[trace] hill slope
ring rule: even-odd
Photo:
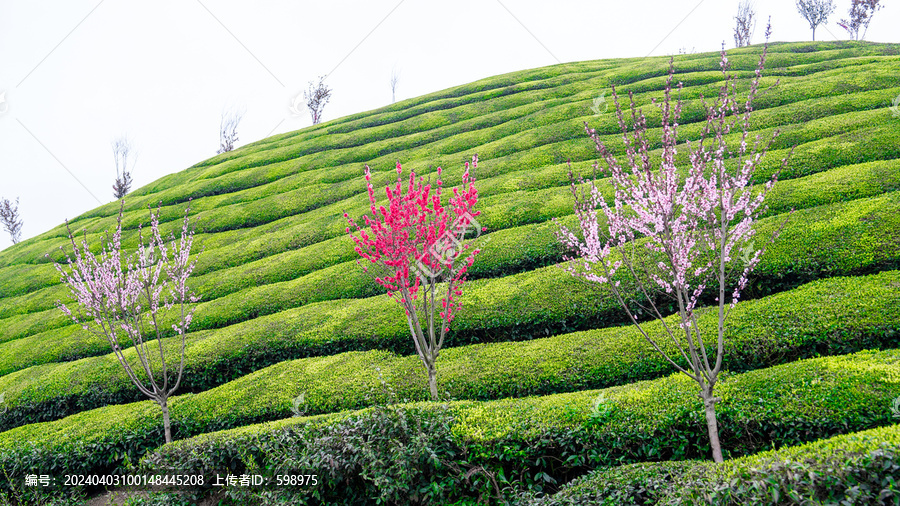
[[[182,392],[198,394],[243,379],[253,386],[256,371],[306,357],[319,357],[316,368],[328,367],[329,358],[368,369],[393,359],[394,355],[356,360],[347,351],[414,353],[403,313],[357,265],[353,244],[345,233],[344,211],[358,221],[368,209],[362,166],[370,165],[376,188],[393,181],[396,160],[427,178],[443,165],[445,186],[459,184],[462,163],[478,153],[476,177],[485,251],[475,262],[462,301],[465,308],[451,331],[449,347],[527,340],[619,325],[626,320],[610,298],[555,267],[564,253],[554,238],[551,217],[572,224],[566,160],[576,174],[589,175],[597,155],[583,128],[586,120],[618,154],[622,148],[613,113],[594,115],[591,100],[614,85],[619,92],[631,91],[640,105],[659,95],[669,65],[666,57],[570,63],[498,76],[262,140],[202,162],[136,190],[126,198],[124,246],[135,247],[137,226],[147,220],[147,205],[162,204],[163,232],[176,231],[189,200],[197,250],[204,248],[190,284],[202,297],[188,340],[188,379]],[[782,131],[754,181],[763,183],[793,146],[793,158],[769,198],[770,214],[759,226],[770,230],[782,222],[787,209],[798,209],[754,276],[748,298],[792,293],[806,282],[840,276],[861,276],[900,269],[900,121],[886,108],[900,92],[900,44],[836,43],[772,44],[763,84],[781,83],[756,101],[752,129],[763,136]],[[41,425],[80,413],[78,424],[105,409],[126,413],[141,396],[125,379],[103,340],[89,336],[54,307],[56,299],[69,300],[52,263],[63,258],[58,248],[68,243],[62,225],[0,252],[0,391],[4,396],[0,432],[0,465],[19,459],[27,440],[13,435],[51,433],[64,425]],[[721,80],[716,53],[676,56],[676,78],[684,83],[681,139],[696,138],[702,126],[701,95],[714,96]],[[872,323],[844,325],[854,333],[839,346],[814,347],[815,353],[846,353],[867,346],[894,347],[898,321],[894,313],[882,312]],[[70,221],[74,230],[87,229],[91,237],[114,226],[119,203],[106,204]],[[204,423],[204,430],[186,417],[175,430],[180,436],[285,416],[284,409],[261,406],[259,416],[243,415],[228,424]],[[479,398],[481,387],[445,386],[472,399],[569,392],[551,377],[538,389],[502,387],[494,394]],[[140,449],[120,444],[145,428],[131,426],[112,439],[112,446],[138,457],[159,444],[159,434],[142,432]],[[729,61],[739,78],[752,76],[760,46],[729,50]],[[652,377],[623,375],[611,383],[597,383],[573,369],[565,373],[580,390]],[[859,290],[897,290],[890,275],[874,287],[859,277]],[[318,412],[362,406],[320,398]],[[659,114],[646,107],[653,139],[659,139]],[[266,386],[277,389],[285,374],[265,373]],[[468,346],[455,359],[461,364],[479,348]],[[413,360],[403,375],[420,375]],[[773,358],[753,366],[764,367],[780,363]],[[790,351],[790,360],[811,354]],[[67,451],[46,443],[50,453]],[[831,335],[816,326],[815,335]],[[412,381],[398,376],[398,386]]]

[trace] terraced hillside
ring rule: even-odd
[[[187,340],[186,376],[178,397],[170,400],[175,443],[164,446],[159,408],[136,391],[105,342],[83,331],[54,306],[69,296],[53,266],[67,242],[64,225],[0,251],[0,467],[8,474],[0,489],[14,503],[26,474],[104,474],[142,460],[144,469],[233,470],[294,466],[321,477],[318,487],[255,491],[250,498],[205,487],[187,502],[209,494],[241,504],[307,500],[324,503],[495,501],[578,504],[691,497],[702,502],[706,489],[732,476],[701,461],[710,453],[695,391],[633,330],[610,294],[560,270],[564,252],[554,236],[553,218],[570,227],[574,222],[566,160],[577,174],[589,176],[597,154],[582,125],[587,121],[613,150],[623,150],[613,113],[594,115],[591,100],[613,85],[645,105],[662,93],[667,57],[570,63],[498,76],[266,139],[215,157],[136,190],[126,198],[123,245],[134,248],[149,205],[161,203],[163,232],[176,231],[190,199],[198,263],[189,284],[201,297]],[[843,447],[866,470],[869,452],[900,450],[891,406],[900,391],[900,119],[887,108],[900,91],[900,44],[837,42],[770,45],[763,84],[781,83],[756,101],[751,128],[763,136],[781,130],[753,183],[765,183],[792,147],[791,160],[767,200],[769,211],[757,226],[762,237],[782,224],[789,209],[795,212],[754,273],[746,295],[728,321],[720,422],[724,447],[735,460],[728,473],[768,460],[757,453],[835,436],[834,442],[784,451],[806,456]],[[463,163],[476,153],[482,252],[472,266],[459,313],[438,363],[438,384],[448,403],[427,403],[426,377],[414,350],[404,313],[357,264],[344,212],[359,222],[369,209],[362,165],[370,165],[376,189],[394,181],[396,161],[427,177],[443,166],[445,186],[459,184]],[[684,83],[680,138],[696,138],[704,125],[700,96],[714,96],[721,83],[718,53],[676,56],[676,78]],[[109,203],[72,220],[72,227],[94,233],[114,228],[119,203]],[[729,50],[729,60],[743,87],[754,72],[761,46]],[[660,138],[658,111],[646,106],[654,142]],[[99,487],[63,487],[62,494],[97,493]],[[658,492],[614,496],[651,483]],[[163,345],[174,351],[181,342],[169,333]],[[399,400],[409,402],[405,411],[388,406]],[[882,427],[857,440],[852,433]],[[609,182],[599,180],[600,190],[610,196]]]

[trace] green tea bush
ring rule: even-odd
[[[674,376],[592,391],[484,402],[462,401],[411,405],[416,409],[434,410],[448,409],[453,418],[449,432],[438,434],[457,445],[467,465],[482,472],[484,486],[499,489],[518,483],[533,491],[549,491],[591,468],[636,462],[701,458],[709,452],[699,401],[687,377]],[[726,377],[720,386],[720,422],[723,445],[734,457],[890,424],[892,400],[900,394],[900,351],[890,350],[804,360]],[[23,426],[0,434],[0,468],[15,479],[27,469],[102,471],[155,448],[163,441],[150,402],[143,402],[140,417],[127,416],[128,406],[106,407],[57,421]],[[348,411],[312,417],[299,417],[207,434],[166,445],[147,458],[148,465],[191,472],[206,469],[230,469],[239,472],[261,462],[286,462],[290,458],[282,449],[296,447],[286,440],[284,429],[315,430],[322,436],[332,425],[354,414]],[[445,467],[438,478],[453,481],[457,471]],[[425,437],[431,445],[444,444]],[[365,432],[365,424],[356,424]]]
[[[453,420],[449,429],[466,465],[479,468],[485,477],[484,488],[489,490],[494,479],[498,488],[524,488],[533,491],[550,491],[589,468],[650,460],[688,459],[706,456],[707,448],[699,403],[688,381],[678,376],[603,390],[601,400],[610,407],[601,418],[590,406],[598,391],[523,399],[508,399],[484,403],[456,402],[448,404]],[[723,441],[738,456],[891,423],[890,400],[900,392],[896,384],[899,351],[884,351],[808,360],[729,377],[721,386],[722,406],[735,406],[723,411],[721,421]],[[248,462],[280,462],[290,457],[281,447],[297,448],[283,440],[295,430],[305,431],[303,418],[273,425],[248,427],[176,442],[162,448],[146,461],[151,467],[166,466],[180,469],[225,468],[245,469]],[[247,447],[257,449],[251,460],[236,449]],[[778,390],[795,392],[791,395],[771,395],[774,383]],[[453,481],[454,472],[447,470],[441,478]],[[319,417],[315,431],[329,425]],[[761,405],[738,400],[752,398],[762,401]],[[737,424],[741,430],[728,430]]]
[[[417,365],[388,351],[345,354],[287,363],[270,370],[259,370],[280,360],[345,351],[379,349],[408,354],[399,337],[406,332],[389,317],[372,322],[374,335],[359,324],[361,304],[381,303],[377,300],[345,301],[368,295],[330,240],[343,234],[340,210],[360,207],[352,187],[362,161],[388,166],[401,152],[412,161],[437,153],[437,163],[452,166],[464,151],[477,150],[483,159],[494,157],[484,180],[497,212],[484,215],[493,229],[510,233],[491,237],[504,246],[479,275],[489,277],[516,274],[500,280],[482,280],[471,302],[486,308],[462,325],[455,344],[523,339],[616,323],[615,315],[592,293],[561,301],[552,294],[579,292],[540,268],[558,262],[559,251],[541,242],[550,230],[536,222],[567,214],[557,196],[565,196],[564,161],[575,160],[575,170],[585,172],[593,154],[579,134],[581,120],[597,121],[601,132],[614,126],[609,117],[592,119],[586,106],[597,92],[613,83],[636,91],[638,100],[647,102],[665,69],[664,58],[589,62],[563,65],[500,76],[260,141],[134,191],[126,222],[132,228],[145,217],[144,205],[164,200],[163,220],[176,218],[190,195],[207,220],[208,255],[201,264],[211,294],[203,329],[191,337],[196,392],[260,371],[211,395],[183,396],[182,437],[215,427],[199,414],[235,412],[223,418],[221,428],[286,416],[290,395],[240,397],[238,391],[258,392],[278,375],[319,379],[328,364],[340,363],[348,371],[379,366],[402,389],[415,389]],[[782,127],[784,142],[799,143],[791,170],[799,185],[784,180],[773,193],[773,213],[896,191],[897,133],[884,106],[896,93],[897,45],[841,42],[774,44],[768,61],[783,84],[761,102],[754,130]],[[58,293],[42,254],[59,244],[64,230],[60,227],[0,253],[0,372],[12,424],[63,416],[103,404],[134,400],[102,356],[76,360],[107,351],[103,343],[82,342],[65,320],[49,315]],[[810,225],[793,230],[752,287],[755,297],[778,292],[815,278],[897,268],[896,194],[794,215]],[[548,393],[664,374],[666,368],[639,360],[620,365],[603,362],[585,337],[566,335],[552,343],[475,345],[454,358],[446,389],[468,399]],[[761,332],[735,342],[734,372],[817,353],[852,351],[870,344],[894,346],[897,319],[874,307],[877,318],[860,317],[872,308],[867,301],[846,306],[852,317],[836,324],[825,319],[793,325],[776,318]],[[494,446],[469,446],[487,476],[520,476],[533,489],[554,487],[590,463],[604,461],[596,451],[580,462],[576,448],[591,439],[578,431],[606,427],[621,411],[615,402],[605,403],[581,425],[554,425],[526,444],[513,438],[499,458],[518,464],[496,464]],[[103,424],[76,417],[52,430],[41,423],[29,437],[34,441],[66,440],[70,431],[101,445],[61,456],[58,446],[41,446],[48,454],[32,459],[95,467],[97,456],[112,451],[112,466],[157,444],[129,408],[105,414],[125,432],[99,437]],[[773,428],[747,418],[734,426],[736,442],[776,432],[781,441],[794,441],[848,428],[829,418]],[[324,381],[319,397],[310,395],[309,409],[327,411],[369,405],[362,392],[371,386],[371,375],[351,381]],[[687,55],[676,58],[685,83],[686,119],[695,119],[696,95],[716,85],[714,59],[709,55]],[[685,431],[651,436],[651,450],[668,437],[675,455],[704,453]],[[107,204],[76,218],[76,226],[97,230],[110,226],[114,208]],[[758,48],[742,48],[729,58],[739,71],[751,69]],[[508,368],[494,367],[510,354],[506,347],[524,351]],[[737,395],[735,416],[756,406]],[[316,246],[329,257],[303,262],[303,258]],[[218,254],[233,243],[243,247],[233,258]],[[593,370],[564,354],[592,357]],[[545,463],[557,457],[571,459],[569,468]],[[795,399],[795,390],[759,391]],[[554,419],[576,416],[564,409],[554,411]],[[481,424],[479,431],[495,434],[497,427]],[[684,133],[698,127],[685,120]],[[325,285],[331,275],[342,282]],[[237,301],[251,298],[249,309]]]
[[[237,163],[239,158],[237,154],[227,156],[238,158],[231,160],[227,158],[217,157],[211,160],[218,161],[224,161],[219,169],[222,175],[234,180],[213,183],[217,186],[212,190],[192,187],[187,183],[208,185],[200,175],[195,173],[189,178],[172,178],[173,182],[177,180],[181,185],[178,190],[182,196],[171,196],[160,194],[142,196],[141,189],[135,192],[140,204],[133,208],[139,210],[151,200],[162,201],[166,204],[186,201],[185,194],[201,197],[205,195],[213,195],[253,188],[276,181],[280,177],[289,176],[297,171],[298,167],[310,165],[302,159],[309,156],[321,158],[319,151],[313,150],[305,143],[300,141],[304,139],[314,140],[331,139],[333,135],[325,136],[320,134],[316,136],[298,136],[293,142],[296,146],[289,148],[304,153],[299,159],[295,154],[276,155],[272,150],[263,150],[255,153],[251,148],[243,151],[252,157],[258,157],[260,161],[252,163],[244,162]],[[860,78],[856,74],[869,76],[864,84],[854,85],[854,90],[869,93],[889,82],[894,85],[894,81],[881,79],[880,73],[883,66],[889,67],[893,62],[889,60],[871,60],[866,63],[873,66],[873,72],[865,72],[849,73],[853,68],[836,68],[820,71],[826,75],[817,75],[815,80],[809,79],[810,69],[806,69],[801,75],[806,79],[798,79],[797,85],[801,87],[806,86],[817,86],[816,90],[796,90],[794,84],[788,82],[784,83],[785,89],[791,92],[789,99],[782,98],[778,104],[793,103],[810,99],[811,94],[819,98],[830,94],[834,96],[846,95],[849,84]],[[331,167],[348,163],[357,164],[366,161],[373,163],[384,160],[373,160],[373,155],[378,149],[371,153],[365,152],[369,144],[388,141],[396,146],[398,142],[397,136],[398,132],[394,129],[380,132],[371,132],[372,137],[356,141],[356,144],[348,144],[342,141],[330,147],[325,146],[321,148],[321,154],[344,151],[352,151],[357,158],[343,160],[339,159],[320,159],[311,165],[316,168]],[[603,77],[599,74],[593,73],[586,76],[582,76],[545,85],[546,89],[553,90],[560,88],[572,87],[571,91],[562,92],[561,97],[566,99],[570,104],[575,93],[593,93],[598,83],[589,81],[596,79],[604,80],[608,83],[609,79]],[[470,150],[483,144],[485,138],[498,139],[497,132],[481,132],[482,140],[463,143],[458,149],[463,150]],[[472,129],[473,125],[467,125],[463,130],[434,133],[424,132],[432,137],[432,142],[436,138],[457,137]],[[527,96],[517,97],[521,104],[533,104],[537,102],[552,101],[553,94],[538,96]],[[509,110],[512,104],[498,103],[489,110],[481,111],[477,117],[486,116],[492,117],[499,111]],[[265,168],[259,170],[259,175],[248,173],[239,175],[234,173],[237,167],[252,167],[264,164]],[[408,147],[414,151],[407,150],[407,156],[411,158],[422,158],[416,149],[426,148],[421,140]],[[104,206],[101,215],[109,218],[115,213],[110,206]],[[484,97],[473,97],[473,107],[482,107]],[[840,89],[823,88],[821,82],[836,83]],[[697,92],[697,85],[687,87],[685,92],[689,94]],[[59,237],[64,237],[64,231],[59,227],[52,233]],[[732,62],[739,68],[746,66],[741,63],[739,57]],[[393,152],[380,157],[393,159],[397,156]],[[692,84],[691,74],[685,74],[685,80],[688,84]],[[567,138],[574,138],[578,129],[574,128]],[[419,131],[423,125],[411,126],[411,131]],[[492,104],[502,99],[494,98],[485,102]],[[543,144],[547,142],[547,136],[538,136]],[[359,137],[360,132],[354,127],[353,137]],[[288,164],[283,168],[270,166],[270,165]],[[847,60],[845,64],[850,65],[859,61]],[[642,62],[633,64],[638,67],[648,65]],[[583,156],[590,156],[590,150],[584,150]],[[198,211],[204,205],[197,199]],[[714,70],[714,66],[708,66],[705,70],[710,71]],[[827,58],[829,55],[817,55],[817,58]],[[483,158],[489,154],[495,158],[501,155],[487,153]],[[434,152],[433,146],[426,146],[429,151]],[[559,106],[564,107],[569,105],[562,101]],[[845,57],[850,55],[845,52],[839,55]],[[516,128],[527,127],[527,122]],[[662,59],[653,65],[663,64]],[[572,125],[577,127],[579,122],[575,121]],[[692,68],[687,68],[684,72],[690,72]],[[286,156],[290,159],[278,161]],[[209,205],[208,210],[217,205]],[[571,118],[571,116],[563,115],[561,117]],[[616,70],[607,70],[614,74]],[[631,84],[639,85],[635,80]],[[517,123],[511,119],[508,123]],[[548,124],[546,118],[542,124]],[[173,218],[179,213],[172,213]],[[240,172],[248,172],[246,168]],[[636,86],[639,92],[641,86]],[[833,57],[839,56],[834,53]],[[245,181],[250,183],[240,183]],[[84,216],[94,216],[90,214]],[[556,91],[551,93],[560,93]],[[776,52],[773,57],[777,56]]]
[[[271,339],[252,361],[251,370],[285,359],[377,348],[408,354],[411,347],[403,323],[384,296],[365,299],[335,299],[360,295],[375,288],[350,273],[354,263],[333,270],[347,273],[348,285],[342,280],[323,287],[322,273],[312,273],[303,278],[236,293],[198,306],[193,323],[197,330],[223,328],[213,334],[223,341],[238,333],[244,345],[265,325],[273,334],[278,327],[296,332],[292,340]],[[900,227],[900,196],[894,191],[881,196],[797,211],[777,242],[768,248],[746,294],[750,297],[757,297],[792,288],[820,277],[869,273],[898,267],[900,248],[892,233]],[[551,266],[498,279],[481,279],[470,282],[471,290],[461,300],[473,309],[460,317],[450,337],[453,346],[478,342],[523,340],[566,332],[621,323],[624,317],[611,296],[600,296],[555,267]],[[0,344],[0,373],[9,373],[30,366],[62,360],[73,360],[106,352],[109,345],[99,338],[83,338],[78,326],[71,325]],[[379,320],[362,322],[359,315],[371,304],[385,308]],[[765,235],[780,223],[778,216],[760,220],[758,233]],[[493,263],[487,251],[485,267],[502,273],[502,264]],[[326,326],[312,323],[322,321],[322,311],[332,312]],[[527,238],[528,228],[507,232]],[[302,315],[309,319],[298,322],[284,320]],[[533,250],[524,247],[519,251],[525,259]],[[545,257],[552,261],[550,245]],[[230,346],[222,344],[222,357]]]
[[[524,505],[636,505],[641,504],[678,505],[809,504],[892,504],[898,501],[898,492],[895,484],[900,468],[896,457],[900,449],[900,424],[850,434],[805,444],[738,458],[717,466],[707,461],[683,461],[639,463],[600,469],[568,483],[556,494],[537,498],[532,494],[523,494],[518,502]]]
[[[863,138],[867,144],[859,149],[842,149],[836,152],[840,157],[825,156],[817,146],[827,146],[837,140],[829,137],[841,132],[848,135],[848,131],[832,116],[826,120],[785,126],[779,142],[800,143],[795,152],[790,171],[799,174],[813,174],[831,167],[860,160],[853,155],[848,158],[847,153],[864,153],[863,158],[888,158],[897,155],[890,149],[897,144],[891,135],[895,135],[889,124],[866,133],[857,132],[847,139],[854,143]],[[300,189],[309,194],[307,198],[320,199],[322,204],[328,204],[352,196],[355,187],[349,184],[327,185],[323,183],[311,184],[317,191],[310,192],[308,186],[298,186],[297,175],[283,178],[263,189],[253,189],[259,195],[228,195],[214,201],[207,199],[196,200],[197,211],[212,210],[223,205],[240,205],[246,207],[245,211],[257,219],[274,209],[282,208],[286,203],[291,202],[291,214],[310,209],[298,205],[290,195]],[[546,216],[560,216],[571,212],[567,207],[561,207],[563,197],[567,196],[565,166],[552,166],[539,171],[547,174],[546,183],[539,183],[535,187],[535,175],[530,171],[505,172],[482,181],[482,196],[492,195],[495,191],[508,192],[520,189],[524,181],[530,181],[529,189],[548,189],[556,186],[552,193],[558,201],[549,209],[538,207],[536,214],[524,216],[510,222],[509,226],[546,219]],[[35,300],[34,293],[24,292],[28,286],[34,289],[55,284],[55,272],[50,265],[29,267],[33,272],[32,277],[39,275],[45,278],[37,284],[28,277],[22,277],[17,269],[16,275],[5,276],[0,268],[0,279],[4,280],[3,285],[8,292],[6,300],[0,301],[0,318],[6,317],[8,310],[18,314],[53,308],[56,300],[65,295],[56,288],[52,293],[44,293]],[[870,130],[880,123],[891,123],[889,115],[883,115],[883,109],[867,113],[856,113],[842,116],[853,117],[853,128],[865,126]],[[200,260],[197,273],[210,272],[214,265],[220,263],[224,255],[212,254]],[[510,194],[503,202],[512,197],[521,200],[523,196],[536,204],[544,202],[543,194]],[[882,104],[886,95],[867,92],[871,97],[869,107],[876,107]],[[138,207],[131,213],[134,224],[145,218],[145,213]],[[208,243],[207,248],[214,249],[232,244],[234,237],[224,242]],[[815,110],[821,104],[816,104],[788,112],[795,115],[809,109]],[[265,256],[270,263],[275,259],[268,256],[282,256],[274,246]],[[798,199],[792,206],[800,208],[811,207],[812,203]],[[177,210],[167,208],[168,219],[177,219]],[[590,174],[585,161],[581,174]],[[576,129],[579,143],[583,140],[580,130]],[[23,294],[19,297],[10,299],[14,294]],[[788,180],[779,184],[790,186]],[[214,276],[229,275],[219,272]],[[245,261],[250,257],[238,256]],[[765,171],[775,170],[773,165]],[[883,148],[875,147],[875,141]],[[499,211],[488,214],[500,215]]]
[[[288,416],[291,399],[305,386],[309,412],[319,413],[367,406],[364,398],[379,367],[404,398],[417,399],[422,389],[420,365],[412,356],[401,357],[385,351],[344,354],[286,362],[266,368],[263,360],[280,361],[271,346],[265,356],[253,354],[240,340],[230,356],[213,333],[200,334],[200,339],[189,342],[184,389],[195,392],[205,391],[229,381],[237,381],[195,397],[195,404],[207,398],[190,417],[226,423],[222,426],[206,426],[209,431],[253,420],[253,414],[263,417]],[[894,347],[900,337],[900,295],[892,286],[900,283],[896,270],[859,278],[830,278],[763,299],[743,301],[733,312],[726,337],[727,367],[733,371],[751,370],[806,357],[846,353],[868,347]],[[455,398],[487,400],[508,396],[541,395],[587,388],[604,387],[665,374],[672,369],[632,329],[615,327],[527,341],[450,348],[442,352],[440,386]],[[139,401],[140,397],[111,355],[60,364],[45,364],[0,377],[0,391],[5,392],[5,411],[0,417],[0,429],[54,419],[107,404]],[[281,339],[268,325],[257,329],[259,341]],[[298,390],[273,388],[285,378],[295,378]],[[305,327],[286,327],[284,339]],[[234,408],[220,410],[238,398],[245,399]],[[246,339],[253,338],[248,328],[237,334]],[[703,326],[715,327],[708,316],[703,318]],[[214,346],[203,352],[207,339]],[[315,329],[321,320],[311,322]]]
[[[234,488],[222,492],[226,504],[270,504],[280,499],[288,504],[446,504],[449,500],[485,489],[486,482],[478,473],[478,467],[467,464],[465,451],[451,436],[452,415],[445,405],[423,409],[398,406],[380,406],[336,420],[327,425],[315,424],[292,427],[266,442],[265,446],[257,446],[252,439],[239,439],[230,443],[231,449],[242,454],[246,462],[254,462],[246,471],[263,474],[268,477],[316,474],[316,484],[281,488],[268,493]],[[189,465],[195,469],[221,469],[232,463],[218,460],[219,452],[197,452]],[[195,496],[212,490],[208,489],[191,492]],[[151,464],[146,469],[161,469]]]

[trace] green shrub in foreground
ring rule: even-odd
[[[707,461],[682,461],[638,463],[597,470],[567,484],[556,494],[520,503],[531,505],[605,505],[610,506],[647,504],[672,505],[689,504],[693,505],[802,504],[881,504],[895,504],[900,498],[896,483],[900,475],[900,425],[893,425],[747,456],[728,461],[718,466]]]
[[[453,498],[465,495],[477,495],[486,480],[478,474],[478,468],[468,462],[466,452],[451,435],[453,417],[447,406],[421,408],[395,405],[387,407],[376,407],[364,413],[320,425],[311,430],[286,433],[280,438],[274,439],[266,450],[280,453],[280,462],[260,461],[253,471],[270,477],[281,474],[316,473],[318,485],[312,487],[297,487],[252,493],[234,488],[221,495],[227,504],[444,504]],[[194,491],[189,495],[196,499],[202,498],[204,490]]]

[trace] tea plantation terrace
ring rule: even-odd
[[[660,158],[660,115],[649,99],[660,98],[669,58],[616,59],[571,63],[501,75],[250,143],[139,188],[126,197],[122,243],[129,252],[137,247],[137,226],[148,221],[147,206],[161,204],[161,231],[177,233],[190,200],[197,266],[188,283],[201,297],[186,340],[185,377],[176,397],[169,400],[175,443],[164,445],[159,408],[134,388],[104,340],[85,332],[55,307],[57,299],[72,304],[53,264],[64,260],[68,238],[64,224],[0,252],[0,464],[9,477],[0,490],[14,504],[25,474],[100,474],[123,471],[131,462],[144,472],[161,469],[250,471],[291,462],[319,472],[321,484],[313,492],[294,489],[230,497],[207,486],[180,500],[222,499],[235,504],[364,503],[378,497],[393,502],[497,502],[500,495],[518,504],[765,503],[774,487],[848,499],[859,481],[893,474],[900,441],[892,405],[900,395],[900,193],[900,120],[887,108],[900,92],[900,45],[857,42],[772,43],[762,85],[780,84],[754,101],[751,135],[781,131],[752,182],[758,189],[793,151],[766,203],[769,208],[757,227],[761,239],[788,221],[766,252],[726,326],[725,380],[717,386],[719,422],[727,463],[712,464],[696,388],[648,345],[607,290],[566,274],[554,218],[569,229],[576,225],[567,171],[590,178],[598,155],[583,129],[586,120],[618,157],[625,156],[614,113],[594,114],[591,101],[604,90],[631,91],[647,115],[655,163]],[[437,361],[439,390],[447,402],[428,402],[427,380],[401,308],[358,264],[344,212],[360,224],[369,207],[362,167],[369,165],[376,190],[396,180],[396,160],[428,179],[440,165],[447,188],[460,184],[463,163],[477,153],[478,222],[488,229],[475,242],[483,250],[472,266],[446,346]],[[705,122],[700,96],[715,97],[722,80],[717,52],[675,56],[676,79],[684,83],[680,139],[697,139]],[[108,203],[69,221],[73,230],[87,229],[93,252],[99,252],[99,232],[115,229],[119,202]],[[762,47],[752,46],[727,52],[740,88],[746,89]],[[171,329],[161,344],[175,354],[181,342]],[[735,483],[733,497],[711,495],[723,483]],[[612,184],[600,174],[597,188],[611,199]],[[101,492],[90,487],[59,492],[73,496]],[[797,468],[832,481],[797,478]],[[709,313],[699,323],[711,332],[717,320]],[[675,160],[682,169],[690,165],[685,148]],[[660,324],[646,323],[650,333],[662,336]]]

